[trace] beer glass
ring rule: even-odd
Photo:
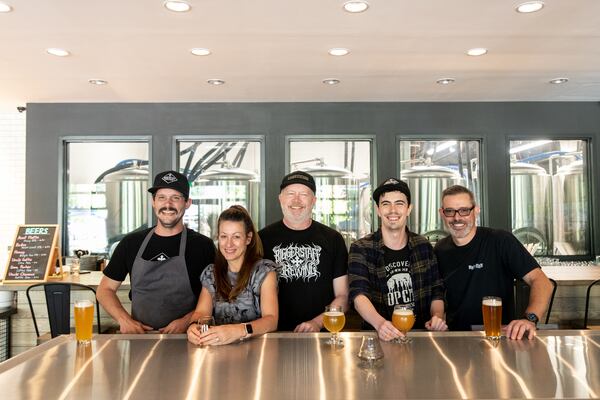
[[[211,316],[202,316],[198,319],[197,323],[199,332],[202,333],[208,331],[211,326],[215,326],[215,321],[213,317]]]
[[[499,340],[501,337],[502,306],[502,299],[499,297],[487,296],[482,298],[482,309],[484,329],[487,338],[493,340]]]
[[[342,330],[345,324],[345,317],[342,306],[332,305],[326,306],[325,312],[323,316],[323,323],[325,328],[331,333],[331,338],[325,343],[332,345],[338,345],[343,346],[343,340],[338,337],[338,332]]]
[[[75,330],[77,342],[80,344],[87,344],[91,343],[92,335],[94,308],[92,301],[88,300],[77,300],[74,305],[74,310]]]
[[[415,322],[415,316],[411,307],[406,305],[396,305],[393,312],[392,319],[392,323],[394,327],[405,335],[394,340],[397,343],[406,344],[411,342],[411,339],[407,335],[412,328]]]
[[[197,320],[197,324],[198,330],[201,333],[207,332],[210,328],[210,327],[215,326],[215,321],[213,317],[211,316],[202,316]],[[204,345],[200,345],[200,347],[204,347]]]
[[[359,347],[358,357],[370,363],[383,358],[384,354],[382,350],[379,342],[377,338],[372,336],[363,336],[362,339],[360,349]]]
[[[71,260],[70,273],[71,275],[75,276],[79,276],[80,274],[80,259],[78,258],[74,258]]]

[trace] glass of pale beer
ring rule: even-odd
[[[392,323],[395,328],[402,332],[404,336],[400,337],[395,340],[396,343],[406,344],[411,342],[411,339],[407,335],[412,328],[415,322],[415,316],[411,307],[406,305],[396,305],[393,312],[392,319]]]
[[[502,306],[502,301],[501,297],[487,296],[482,298],[482,309],[484,330],[487,338],[493,340],[499,340],[501,337]]]
[[[74,302],[74,310],[75,330],[77,342],[80,344],[87,344],[91,343],[93,326],[94,306],[92,301],[88,300],[79,300]]]
[[[341,306],[335,305],[326,306],[325,312],[323,316],[323,321],[324,327],[331,333],[331,337],[326,344],[343,346],[343,340],[338,337],[338,333],[342,330],[345,324],[345,315]]]

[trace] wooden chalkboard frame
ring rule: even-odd
[[[14,239],[12,243],[11,251],[7,263],[3,283],[35,283],[44,282],[54,274],[54,269],[58,260],[61,273],[62,271],[62,264],[60,254],[60,249],[58,245],[59,235],[59,224],[25,224],[23,225],[18,225],[16,231]],[[37,269],[35,279],[14,279],[14,271],[10,271],[12,266],[14,270],[12,263],[14,251],[19,248],[18,243],[20,242],[19,235],[22,229],[28,229],[30,228],[53,228],[54,230],[51,246],[47,254],[42,255],[46,260],[44,269],[40,268]],[[43,261],[37,264],[43,266]]]

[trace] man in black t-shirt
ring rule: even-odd
[[[259,233],[263,245],[265,258],[273,260],[277,264],[279,309],[278,330],[300,332],[319,332],[323,326],[322,315],[327,305],[340,305],[346,311],[348,292],[347,261],[347,249],[340,233],[312,219],[312,210],[316,201],[315,193],[316,187],[313,177],[304,171],[295,171],[285,176],[281,184],[279,199],[284,219],[262,229]]]
[[[535,260],[518,240],[509,232],[476,226],[476,220],[481,208],[476,205],[472,191],[462,186],[456,185],[445,189],[442,195],[442,205],[439,211],[451,235],[437,242],[435,249],[440,269],[446,288],[447,314],[448,324],[451,330],[470,330],[471,325],[479,325],[483,324],[481,303],[484,296],[494,296],[501,297],[503,302],[503,322],[506,326],[506,336],[512,339],[520,339],[528,332],[527,336],[532,339],[535,335],[537,321],[546,310],[552,291],[552,285]],[[525,315],[514,316],[514,279],[523,279],[530,287],[530,299]]]
[[[123,238],[114,251],[97,291],[98,300],[108,313],[119,323],[121,333],[142,333],[152,330],[157,330],[162,333],[185,333],[190,322],[189,318],[194,310],[201,290],[200,275],[206,266],[214,261],[215,251],[213,242],[208,238],[184,226],[182,218],[191,201],[189,197],[189,183],[185,176],[175,171],[166,171],[158,174],[155,178],[153,187],[148,190],[152,195],[152,206],[157,219],[157,225],[153,228],[128,234]],[[129,273],[131,284],[130,296],[132,303],[132,311],[131,315],[124,309],[116,294],[119,287]]]

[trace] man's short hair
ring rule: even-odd
[[[470,196],[469,197],[471,201],[474,206],[476,205],[475,197],[472,191],[465,187],[460,185],[453,185],[443,190],[441,200],[443,201],[444,197],[449,196],[462,194],[466,194]]]

